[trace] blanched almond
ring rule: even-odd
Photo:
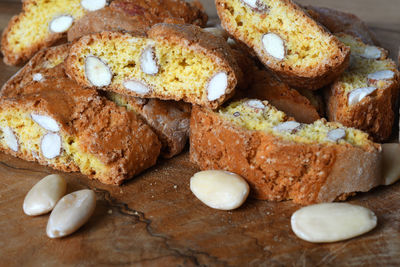
[[[360,206],[352,205],[345,203],[323,203],[305,207],[295,212],[291,218],[291,224],[293,232],[300,238],[309,242],[320,243],[335,242],[352,238],[365,233],[373,229],[377,224],[377,219],[374,213],[370,210]]]
[[[257,109],[264,109],[265,107],[265,106],[262,101],[255,99],[250,100],[246,101],[246,105],[252,108]]]
[[[60,128],[58,124],[54,119],[49,116],[32,113],[31,116],[32,120],[34,121],[43,128],[49,131],[56,132],[60,131]]]
[[[146,47],[143,51],[140,57],[140,64],[141,70],[145,73],[150,75],[154,75],[158,73],[159,72],[159,68],[154,50],[152,47]]]
[[[283,39],[278,35],[274,33],[268,33],[262,36],[262,44],[266,52],[273,57],[279,60],[283,60],[285,57],[286,52],[285,43]]]
[[[77,230],[87,222],[93,213],[95,209],[96,205],[96,198],[95,193],[91,190],[83,190],[77,191],[63,197],[56,205],[50,215],[48,222],[46,231],[48,236],[51,238],[57,238],[65,236],[71,234]]]
[[[45,177],[35,184],[25,197],[23,205],[23,209],[25,213],[30,216],[35,216],[44,214],[49,212],[53,209],[60,198],[65,195],[67,186],[65,179],[59,175],[53,174]]]
[[[343,129],[340,128],[336,129],[329,131],[327,135],[327,139],[333,142],[337,142],[338,140],[343,139],[346,137],[346,131]]]
[[[147,94],[151,91],[149,87],[143,83],[138,81],[132,80],[127,80],[129,81],[125,81],[123,85],[124,85],[125,88],[138,94],[143,95]]]
[[[273,128],[275,130],[281,132],[287,132],[292,133],[301,128],[301,124],[295,121],[288,121],[281,123]]]
[[[113,75],[110,69],[107,64],[100,59],[94,56],[88,56],[85,60],[85,73],[86,77],[90,83],[94,86],[100,87],[104,87],[110,85]]]
[[[226,91],[228,84],[228,77],[226,73],[224,72],[220,72],[216,74],[210,79],[210,80],[208,84],[207,91],[207,97],[209,101],[213,101],[218,99],[226,93]]]
[[[380,59],[382,56],[382,52],[378,47],[374,46],[367,46],[364,51],[361,55],[363,57],[369,59]]]
[[[48,159],[52,159],[59,156],[61,153],[61,138],[58,134],[54,133],[46,133],[48,134],[44,135],[41,141],[41,151],[43,156]]]
[[[246,199],[249,193],[249,187],[247,183],[243,178],[236,174],[229,172],[217,170],[210,170],[208,171],[202,171],[195,174],[190,180],[190,188],[193,193],[198,199],[211,208],[223,210],[231,210],[240,207]]]
[[[107,2],[105,1],[107,0],[82,0],[81,2],[81,6],[85,9],[89,11],[95,11],[101,9],[105,7]]]
[[[72,16],[70,15],[62,15],[57,17],[56,17],[51,21],[49,25],[50,31],[54,32],[55,33],[61,33],[65,32],[71,27],[74,20]]]
[[[395,74],[393,71],[389,70],[382,70],[384,71],[380,71],[373,73],[372,73],[368,75],[368,79],[373,80],[384,80],[393,79]]]
[[[349,106],[354,105],[360,102],[367,96],[371,94],[378,89],[375,87],[365,87],[363,88],[359,88],[350,92],[348,95],[348,104]]]
[[[14,132],[9,126],[6,126],[2,128],[4,140],[6,144],[9,148],[15,152],[18,152],[19,149],[19,145],[18,140]]]

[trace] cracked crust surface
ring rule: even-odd
[[[74,24],[68,32],[68,40],[73,41],[85,35],[103,31],[119,31],[130,32],[136,34],[144,34],[152,25],[163,22],[179,24],[185,24],[185,23],[197,25],[201,27],[205,26],[208,18],[201,4],[196,1],[189,3],[181,0],[177,1],[173,0],[159,1],[149,1],[115,0],[107,7],[97,11],[87,13],[86,15]]]
[[[172,93],[164,92],[165,89],[158,88],[158,93],[153,90],[143,95],[127,89],[120,83],[111,82],[110,86],[98,88],[100,89],[117,93],[136,97],[155,98],[166,100],[182,100],[186,102],[198,104],[216,108],[232,96],[236,85],[242,78],[242,74],[233,56],[230,48],[224,39],[207,32],[196,26],[192,25],[181,25],[160,23],[153,26],[147,33],[147,40],[159,43],[161,47],[166,43],[179,49],[187,49],[197,55],[210,59],[214,67],[218,67],[219,71],[227,74],[228,78],[225,93],[215,100],[209,101],[206,96],[206,88],[198,88],[205,93],[201,96],[194,94],[185,94],[181,96]],[[82,63],[87,56],[86,51],[87,47],[96,42],[102,42],[104,46],[113,39],[123,47],[130,47],[129,40],[135,36],[127,33],[107,32],[103,32],[83,37],[73,44],[66,62],[66,71],[69,76],[83,86],[93,87],[86,77],[82,67]],[[132,79],[130,76],[123,79]],[[164,66],[158,66],[162,69]],[[114,76],[119,73],[113,73]],[[194,75],[193,79],[197,79]],[[188,83],[187,87],[191,87]]]
[[[161,155],[165,158],[170,158],[182,152],[186,145],[189,135],[189,130],[191,107],[189,104],[182,102],[168,101],[164,101],[156,99],[146,99],[120,95],[112,92],[108,92],[107,97],[119,105],[124,106],[129,110],[133,111],[139,115],[153,130],[158,136],[162,144]]]
[[[363,147],[356,147],[349,144],[307,144],[285,141],[273,135],[258,131],[250,131],[231,124],[210,110],[202,107],[194,106],[191,119],[190,148],[191,161],[199,166],[202,170],[213,169],[222,169],[236,173],[244,177],[249,183],[254,197],[266,200],[279,201],[292,199],[295,203],[306,204],[324,202],[330,202],[340,198],[342,199],[354,192],[367,191],[376,186],[381,184],[381,150],[380,145],[376,144]]]
[[[236,2],[241,0],[215,0],[218,15],[221,20],[221,25],[238,41],[247,45],[257,56],[264,65],[278,75],[282,81],[295,88],[301,88],[313,90],[319,89],[332,82],[345,70],[348,65],[350,52],[349,48],[344,45],[334,36],[329,33],[320,25],[310,17],[298,6],[289,0],[279,0],[301,18],[303,22],[302,26],[312,27],[314,31],[326,37],[336,49],[329,54],[314,67],[296,66],[292,64],[288,64],[284,61],[279,61],[268,55],[262,47],[251,40],[249,36],[241,33],[235,25],[231,21],[230,15],[232,11],[229,6],[232,2]],[[248,12],[257,13],[257,12],[247,7],[243,9],[244,13]],[[244,24],[246,22],[240,22]],[[268,14],[263,15],[268,16]]]
[[[28,153],[14,152],[2,146],[3,151],[26,160],[39,162],[41,164],[65,171],[80,171],[92,178],[97,179],[106,184],[120,184],[125,180],[130,178],[155,164],[160,151],[161,145],[156,135],[138,116],[122,107],[118,107],[113,103],[99,96],[95,90],[89,89],[84,89],[71,80],[62,78],[50,78],[42,82],[34,82],[26,85],[23,93],[16,97],[1,100],[1,112],[12,109],[19,110],[26,113],[34,112],[48,115],[55,119],[61,128],[60,133],[63,137],[72,136],[78,144],[80,153],[85,153],[93,157],[103,165],[101,172],[97,172],[96,168],[88,172],[78,168],[79,164],[70,156],[67,163],[60,164],[53,160],[48,160],[41,156],[34,156]]]

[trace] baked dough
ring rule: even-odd
[[[125,95],[146,98],[157,98],[167,100],[183,100],[187,102],[216,108],[233,94],[235,86],[241,78],[241,73],[232,55],[231,50],[223,38],[215,36],[194,25],[156,24],[147,33],[147,37],[141,36],[134,36],[128,33],[105,32],[84,36],[73,44],[66,62],[67,74],[81,85],[114,92]],[[98,75],[100,67],[102,75]]]
[[[256,1],[244,0],[216,0],[216,7],[223,28],[237,40],[247,45],[266,67],[278,75],[282,81],[295,88],[303,88],[313,90],[318,89],[334,81],[347,67],[349,58],[349,48],[343,45],[340,41],[307,15],[301,8],[289,0],[260,0]]]
[[[338,34],[339,38],[347,45],[351,47],[352,52],[350,67],[326,90],[327,106],[327,115],[329,120],[339,122],[349,127],[353,127],[367,132],[373,137],[375,141],[381,142],[388,139],[391,135],[394,122],[395,114],[394,110],[398,97],[400,76],[396,65],[392,60],[387,58],[387,51],[381,48],[364,44],[360,39],[346,34]]]
[[[41,82],[33,82],[25,86],[24,92],[15,98],[1,98],[0,103],[0,150],[25,160],[32,161],[63,171],[78,171],[103,183],[119,185],[125,180],[129,179],[155,164],[160,152],[161,145],[155,133],[136,115],[98,95],[96,91],[91,89],[84,89],[71,80],[62,78],[49,78]]]
[[[283,113],[277,110],[266,101],[252,100],[242,100],[215,111],[202,107],[194,106],[192,111],[190,137],[190,160],[204,170],[222,169],[235,173],[243,177],[249,182],[252,195],[259,199],[275,201],[292,200],[296,203],[305,204],[343,200],[354,192],[365,192],[382,183],[381,172],[381,146],[370,141],[367,134],[355,129],[345,127],[337,123],[327,123],[323,119],[307,125],[297,123]]]

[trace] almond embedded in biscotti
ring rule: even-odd
[[[158,73],[159,72],[159,68],[154,50],[152,47],[146,47],[142,52],[140,58],[140,64],[141,70],[145,73],[150,75],[154,75]]]
[[[322,204],[311,205],[300,209],[293,214],[291,218],[291,226],[294,233],[300,238],[309,242],[319,243],[336,242],[356,237],[369,231],[376,227],[377,223],[377,218],[371,210],[360,206],[343,203],[320,203]]]
[[[348,104],[349,106],[354,105],[362,101],[362,99],[374,92],[374,91],[378,89],[375,87],[362,87],[364,88],[359,88],[350,92],[348,95]]]
[[[265,106],[262,101],[255,99],[250,100],[246,101],[246,105],[250,107],[255,109],[259,109],[260,110],[265,108]]]
[[[32,120],[34,121],[40,126],[45,129],[49,131],[56,132],[60,131],[60,128],[57,122],[52,118],[48,116],[32,113],[31,116]]]
[[[151,91],[149,87],[143,83],[138,81],[132,80],[128,80],[123,83],[123,84],[125,88],[136,93],[141,95],[145,95],[149,93]]]
[[[380,59],[382,56],[382,52],[378,47],[374,46],[367,46],[363,52],[360,56],[369,59]]]
[[[107,86],[111,84],[112,76],[113,76],[111,71],[108,65],[100,59],[98,57],[92,56],[88,56],[85,60],[85,74],[88,81],[94,86],[99,87],[103,87]]]
[[[82,0],[81,2],[81,6],[85,9],[89,11],[95,11],[104,8],[106,6],[107,2],[106,0]]]
[[[41,141],[41,151],[43,156],[48,159],[52,159],[58,157],[61,153],[61,138],[59,134],[55,133],[46,133],[48,134],[44,135]]]
[[[284,40],[278,35],[274,33],[268,33],[262,36],[262,43],[263,47],[268,54],[275,58],[279,60],[283,60],[285,57],[286,52]]]
[[[43,80],[43,75],[40,73],[35,73],[34,75],[33,73],[32,79],[33,81],[37,81],[39,82]]]
[[[395,73],[393,71],[389,70],[385,70],[381,71],[378,71],[374,73],[372,73],[368,75],[368,79],[374,81],[382,80],[386,80],[393,79],[395,75]]]
[[[224,72],[220,72],[216,74],[210,79],[210,80],[207,87],[207,97],[209,101],[213,101],[218,99],[226,93],[226,91],[228,84],[228,77],[226,73]]]
[[[241,0],[242,2],[254,10],[259,12],[264,13],[268,12],[269,9],[267,5],[260,0]]]
[[[327,135],[327,139],[333,142],[336,142],[340,140],[345,138],[346,136],[346,131],[343,129],[340,128],[336,129],[329,131]]]
[[[65,32],[71,27],[74,20],[72,16],[70,15],[61,15],[57,17],[56,17],[50,22],[49,27],[50,31],[56,33],[61,33]]]
[[[281,123],[273,128],[275,130],[280,132],[284,132],[293,133],[301,128],[301,124],[295,121],[288,121]]]
[[[14,132],[9,126],[6,126],[2,128],[4,140],[6,144],[9,148],[15,152],[18,152],[19,149],[19,145],[18,140]]]

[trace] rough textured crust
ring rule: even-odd
[[[208,17],[204,11],[202,5],[196,1],[189,3],[181,0],[177,1],[172,0],[160,1],[149,1],[115,0],[109,6],[97,11],[87,13],[85,16],[75,23],[68,32],[68,40],[72,41],[89,34],[104,31],[121,31],[130,32],[136,34],[144,34],[152,25],[163,22],[179,24],[193,24],[202,27],[206,25]]]
[[[249,183],[254,197],[266,200],[279,201],[292,199],[295,203],[304,204],[333,201],[339,198],[343,198],[354,192],[367,191],[376,186],[381,184],[381,150],[380,145],[357,147],[347,144],[343,145],[335,144],[330,145],[318,144],[304,144],[286,141],[261,131],[249,131],[233,125],[223,120],[217,113],[205,108],[194,106],[192,112],[190,142],[190,153],[191,161],[198,165],[201,169],[222,169],[236,173],[244,177]]]
[[[318,112],[318,107],[314,106],[307,98],[294,89],[276,79],[270,72],[263,70],[253,70],[253,82],[249,88],[238,93],[234,98],[254,98],[262,100],[268,100],[268,102],[279,110],[285,112],[288,116],[293,117],[299,122],[306,123],[311,123],[321,118]]]
[[[343,32],[354,36],[360,38],[364,43],[372,45],[379,45],[378,41],[374,35],[368,28],[366,24],[354,14],[344,12],[328,8],[322,7],[313,6],[309,5],[310,6],[302,6],[312,18],[327,28],[330,32],[335,33],[339,33]]]
[[[34,74],[41,74],[44,79],[51,77],[66,77],[66,75],[63,68],[53,68],[58,65],[63,63],[68,54],[70,44],[64,44],[62,45],[43,49],[34,55],[29,62],[5,83],[2,87],[0,92],[0,96],[5,97],[14,97],[18,95],[23,92],[25,86],[29,83],[33,81]]]
[[[1,110],[13,108],[29,112],[34,111],[40,114],[46,114],[52,116],[60,125],[61,129],[60,133],[75,136],[79,139],[79,148],[94,156],[106,165],[107,173],[104,177],[96,173],[87,173],[88,176],[107,184],[119,184],[155,164],[160,151],[161,145],[153,131],[132,112],[128,112],[125,108],[118,107],[113,103],[99,96],[95,90],[81,88],[74,82],[65,78],[50,78],[42,82],[33,82],[26,86],[23,94],[16,98],[2,99],[0,103]],[[5,152],[29,161],[36,161],[43,165],[47,165],[63,171],[79,171],[78,165],[72,162],[68,165],[52,163],[41,157],[34,157],[30,154],[16,153],[6,148],[0,148]]]
[[[204,105],[215,109],[233,95],[236,84],[242,79],[242,74],[234,59],[230,48],[223,38],[215,36],[194,25],[181,25],[160,23],[153,26],[147,33],[148,38],[153,40],[166,41],[171,44],[187,48],[206,57],[210,58],[224,70],[228,76],[228,85],[225,94],[216,100],[212,101],[204,101],[196,98],[196,96],[188,96],[180,98],[172,94],[162,94],[152,91],[145,95],[140,95],[121,86],[111,84],[110,86],[99,88],[108,91],[113,91],[120,94],[148,98],[157,98],[165,100],[182,100],[186,102]],[[73,44],[66,62],[66,71],[69,76],[83,86],[92,86],[86,78],[73,64],[77,62],[82,49],[97,39],[104,40],[110,40],[114,38],[121,38],[125,40],[131,39],[132,35],[127,33],[109,32],[103,32],[82,37]]]
[[[395,104],[397,100],[399,84],[399,75],[397,74],[396,82],[391,84],[389,87],[376,90],[373,94],[367,96],[359,103],[351,107],[348,106],[348,93],[343,91],[340,83],[334,83],[331,87],[326,89],[326,110],[329,121],[337,121],[348,127],[353,127],[364,131],[370,134],[373,139],[378,142],[382,142],[388,139],[391,134],[395,116],[394,111]]]
[[[164,101],[156,99],[146,99],[120,95],[108,92],[106,96],[118,104],[122,102],[124,106],[138,114],[153,130],[157,134],[162,145],[161,155],[165,158],[170,158],[180,153],[185,148],[189,135],[189,130],[191,107],[189,104],[182,102],[168,101]],[[116,98],[123,101],[115,101]]]
[[[350,49],[339,41],[336,37],[331,36],[333,42],[337,45],[339,49],[336,54],[331,55],[329,60],[317,67],[310,69],[300,68],[294,69],[293,67],[276,60],[269,56],[263,51],[254,46],[248,39],[242,40],[238,40],[238,33],[234,26],[228,24],[223,11],[225,9],[224,2],[230,0],[215,0],[218,16],[220,17],[222,26],[226,30],[236,39],[240,42],[244,42],[248,47],[254,51],[257,56],[266,66],[280,77],[282,81],[295,88],[302,88],[312,90],[319,89],[332,82],[347,68],[349,61]],[[312,25],[324,32],[328,33],[325,29],[305,13],[302,8],[301,8],[289,0],[279,0],[282,1],[304,17],[310,25]]]

